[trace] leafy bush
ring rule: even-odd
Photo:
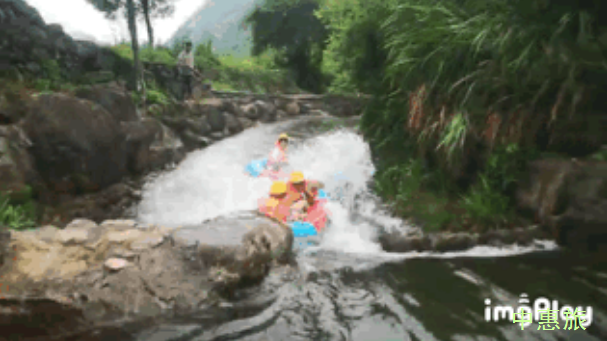
[[[57,64],[57,60],[51,59],[47,59],[49,60],[44,60],[40,63],[41,69],[46,79],[56,82],[60,81],[61,79],[61,70],[58,63]]]
[[[166,95],[162,92],[158,90],[156,90],[150,89],[146,91],[147,99],[147,100],[150,105],[153,104],[168,105],[170,102],[168,96]]]
[[[434,182],[435,175],[427,172],[423,164],[423,160],[413,158],[404,163],[383,170],[376,175],[375,182],[375,186],[377,193],[385,199],[392,203],[394,211],[399,215],[410,217],[416,220],[416,223],[423,225],[426,230],[431,231],[443,230],[448,227],[454,222],[455,218],[454,214],[447,209],[449,202],[447,198],[439,194],[435,194],[424,190]]]
[[[176,56],[173,55],[170,49],[163,47],[145,47],[140,50],[140,58],[142,62],[159,63],[170,65],[176,65]],[[126,43],[121,43],[110,48],[121,57],[132,61],[134,58],[133,52],[130,44]]]
[[[538,155],[538,150],[545,147],[537,144],[536,135],[543,123],[557,121],[568,115],[582,115],[586,108],[604,105],[593,100],[607,95],[607,71],[604,67],[607,49],[607,28],[599,20],[598,2],[584,1],[575,4],[564,1],[443,0],[433,1],[418,0],[352,1],[325,0],[317,13],[331,30],[323,68],[334,75],[331,90],[353,89],[377,94],[361,119],[361,130],[370,143],[378,164],[377,179],[384,187],[384,195],[402,206],[417,189],[439,195],[443,189],[452,187],[453,176],[447,177],[447,173],[469,159],[471,154],[481,153],[478,168],[464,172],[478,172],[476,183],[466,192],[459,191],[448,206],[457,206],[453,211],[465,210],[463,216],[485,225],[504,224],[510,219],[515,181],[522,166]],[[432,162],[422,162],[426,178],[413,177],[403,181],[415,160],[425,160],[427,155],[432,155]],[[501,122],[495,129],[488,124],[490,118]]]
[[[36,225],[36,211],[34,203],[30,201],[20,205],[12,204],[6,195],[0,195],[0,225],[5,226],[17,230],[22,230],[35,227]]]
[[[148,47],[141,50],[141,60],[145,62],[157,63],[161,63],[169,65],[176,65],[176,58],[172,55],[170,50],[166,48],[160,47],[153,48]]]

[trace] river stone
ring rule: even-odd
[[[121,243],[138,239],[138,238],[144,233],[138,230],[127,230],[125,231],[115,231],[109,232],[107,235],[108,242]]]
[[[56,240],[57,232],[60,230],[56,227],[51,225],[46,225],[38,230],[37,233],[40,239],[46,242],[51,242],[55,240]]]
[[[298,102],[294,101],[291,102],[287,104],[285,109],[286,113],[290,116],[295,116],[300,114],[301,110]]]
[[[110,252],[108,252],[108,254],[111,258],[115,258],[124,259],[128,261],[135,261],[139,255],[138,253],[132,251],[126,250],[121,247],[117,247],[119,248],[112,248]]]
[[[102,222],[101,226],[108,227],[135,227],[137,224],[137,222],[133,220],[107,220]]]
[[[259,117],[260,121],[265,123],[274,122],[276,119],[276,107],[271,103],[266,102],[259,100],[254,102],[254,103],[258,108]]]
[[[515,239],[511,231],[501,230],[493,230],[482,234],[479,238],[478,242],[482,245],[497,246],[501,246],[505,244],[511,244],[515,242]]]
[[[67,228],[60,230],[56,233],[56,240],[64,245],[85,243],[89,237],[88,230],[83,229],[79,228]]]
[[[244,130],[242,123],[237,119],[234,115],[227,112],[224,112],[225,122],[226,120],[226,126],[229,133],[230,134],[236,134]]]
[[[221,132],[214,132],[210,134],[210,137],[216,141],[221,140],[225,137],[223,133]]]
[[[225,101],[225,111],[238,117],[242,117],[244,114],[244,113],[238,104],[234,101]]]
[[[104,266],[109,270],[117,271],[122,269],[128,266],[129,262],[123,259],[119,258],[110,258],[105,261]]]
[[[259,117],[259,109],[254,103],[250,103],[242,106],[241,109],[244,114],[245,117],[252,120],[257,120]]]
[[[131,245],[131,249],[134,250],[139,251],[151,248],[153,248],[161,244],[164,240],[164,236],[157,234],[153,234],[155,235],[148,235],[143,238],[138,239],[134,241]]]
[[[193,150],[201,148],[205,148],[212,144],[214,140],[196,134],[189,130],[187,130],[181,134],[181,138],[185,145],[188,150]]]
[[[245,117],[239,117],[238,119],[239,121],[242,125],[244,129],[246,129],[254,126],[255,125],[255,121],[252,120]]]
[[[222,112],[219,110],[215,108],[210,108],[208,112],[206,117],[208,123],[213,131],[223,131],[226,125],[226,120]]]
[[[458,251],[462,251],[467,250],[473,247],[477,244],[478,239],[478,235],[474,234],[474,235],[467,233],[445,233],[443,234],[439,234],[435,236],[434,249],[439,252]]]
[[[66,228],[76,228],[87,229],[99,226],[96,223],[88,219],[75,219],[66,226]]]

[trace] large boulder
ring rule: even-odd
[[[230,113],[224,111],[224,115],[227,129],[230,134],[236,134],[244,130],[243,124],[240,122],[236,116]]]
[[[126,141],[118,123],[106,110],[99,105],[89,101],[60,94],[44,94],[33,99],[28,114],[23,123],[23,129],[33,143],[29,150],[34,158],[36,170],[54,192],[77,193],[101,189],[119,181],[127,174],[127,154]]]
[[[179,117],[175,118],[169,117],[162,117],[161,120],[164,124],[175,132],[183,142],[186,150],[190,151],[208,146],[212,142],[211,139],[207,138],[207,135],[211,134],[213,130],[208,122],[206,116],[200,117]]]
[[[280,265],[290,263],[294,238],[292,229],[285,225],[254,214],[250,216],[242,216],[237,219],[220,217],[212,221],[206,222],[204,228],[197,227],[180,229],[173,234],[176,242],[197,247],[204,262],[211,270],[211,279],[225,290],[231,290],[244,281],[253,281],[263,278],[269,270],[272,264]]]
[[[121,128],[126,137],[126,145],[128,157],[127,167],[132,174],[141,174],[153,170],[154,163],[152,161],[152,153],[151,148],[152,144],[161,133],[162,129],[158,121],[150,118],[147,118],[141,121],[131,122],[123,122]]]
[[[89,100],[100,105],[104,108],[119,122],[136,121],[140,119],[136,108],[129,93],[127,93],[116,88],[112,88],[105,86],[94,86],[92,87],[84,87],[77,90],[75,94],[77,97]]]
[[[301,109],[300,104],[296,101],[291,101],[285,105],[284,111],[286,112],[288,116],[296,116],[300,114],[301,113]]]
[[[185,158],[187,149],[181,139],[170,129],[164,125],[157,122],[160,127],[160,130],[153,141],[150,147],[150,159],[147,161],[152,169],[165,166],[169,164],[178,163]]]
[[[223,131],[226,126],[226,120],[223,113],[228,107],[223,100],[216,98],[207,98],[200,102],[196,107],[196,112],[198,115],[205,116],[208,123],[211,128],[211,131],[214,132]]]
[[[26,149],[31,146],[31,142],[20,128],[15,125],[11,126],[0,126],[0,193],[6,192],[18,194],[26,191],[28,185],[36,182],[37,178],[37,174],[34,168],[34,162],[31,156]]]
[[[251,120],[255,120],[259,119],[260,115],[259,111],[259,107],[257,106],[253,103],[249,103],[241,106],[241,110],[243,114],[244,118],[250,119]]]
[[[277,111],[276,107],[271,103],[266,101],[257,100],[254,104],[257,106],[260,120],[262,122],[267,123],[276,121],[277,115]]]
[[[532,162],[529,166],[529,170],[519,183],[517,191],[517,203],[521,212],[536,220],[542,226],[551,230],[561,245],[594,247],[597,242],[605,241],[607,234],[607,162],[549,159]]]

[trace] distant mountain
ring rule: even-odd
[[[242,21],[250,11],[254,8],[255,4],[259,4],[264,0],[213,0],[197,11],[187,20],[183,23],[168,41],[168,45],[173,45],[176,40],[185,37],[190,38],[195,45],[206,41],[210,39],[218,54],[228,54],[236,56],[249,56],[252,44],[251,39],[250,32],[244,30],[242,26]]]

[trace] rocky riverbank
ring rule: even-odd
[[[178,314],[190,314],[218,303],[220,295],[232,292],[235,288],[255,282],[263,278],[272,266],[282,266],[289,263],[293,241],[292,231],[285,226],[264,219],[253,218],[236,221],[222,221],[221,224],[238,225],[230,229],[231,241],[219,243],[208,235],[192,236],[191,231],[139,224],[128,220],[110,220],[98,225],[93,221],[82,219],[74,220],[63,229],[47,226],[32,231],[12,232],[10,239],[2,239],[4,265],[0,269],[1,284],[0,327],[4,336],[67,338],[107,324],[133,322]]]
[[[538,226],[533,226],[526,228],[506,229],[489,231],[484,233],[458,232],[425,233],[419,229],[404,234],[401,232],[386,232],[379,237],[379,241],[385,251],[390,252],[402,253],[407,252],[452,252],[465,251],[477,246],[483,246],[502,247],[515,244],[521,246],[528,246],[533,245],[540,240],[549,240],[553,239],[549,232]]]
[[[389,252],[430,251],[442,252],[466,250],[478,245],[501,246],[515,244],[522,245],[530,245],[536,240],[554,240],[561,246],[586,250],[596,250],[607,242],[607,162],[554,159],[545,159],[531,162],[523,176],[519,179],[516,192],[516,203],[520,216],[528,219],[530,227],[498,230],[491,230],[485,233],[465,232],[451,232],[425,233],[419,228],[407,234],[388,231],[378,238],[384,249]]]
[[[57,93],[41,93],[0,94],[0,113],[6,117],[6,123],[0,126],[0,152],[4,161],[0,166],[0,191],[21,195],[30,186],[33,190],[33,197],[48,209],[43,213],[42,222],[60,226],[78,217],[86,217],[97,222],[107,219],[124,218],[125,210],[139,198],[138,181],[130,180],[178,164],[188,152],[206,147],[255,125],[293,118],[302,115],[321,114],[324,103],[316,98],[310,100],[285,97],[236,96],[232,98],[207,98],[202,100],[150,106],[145,113],[135,106],[128,91],[115,83],[78,88],[73,94]]]

